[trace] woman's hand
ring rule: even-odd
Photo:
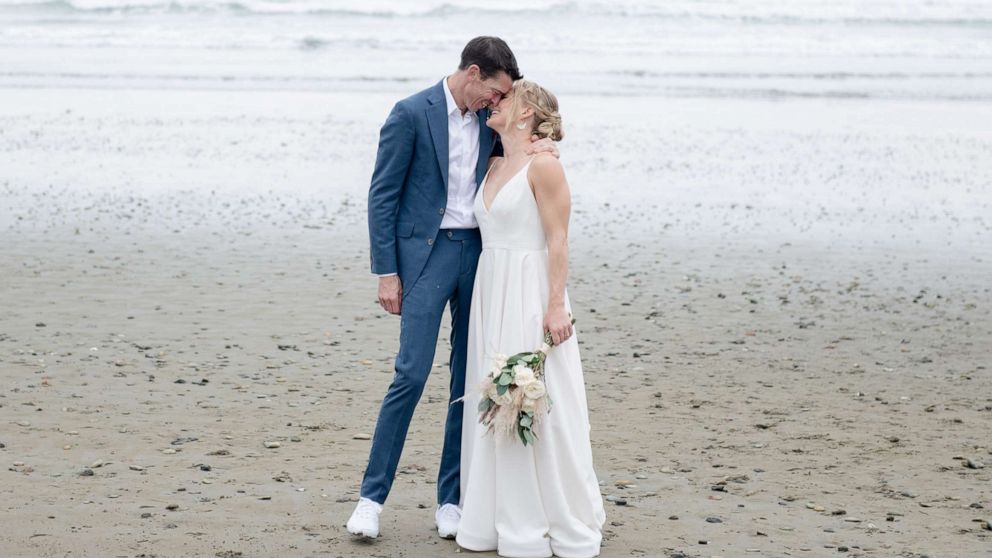
[[[573,321],[563,307],[558,307],[554,308],[550,308],[544,318],[544,330],[551,333],[552,340],[554,345],[558,345],[566,341],[574,334]]]

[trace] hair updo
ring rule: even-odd
[[[515,117],[509,120],[508,124],[517,118],[516,117],[527,105],[534,109],[534,128],[531,132],[541,138],[548,138],[554,141],[559,141],[563,138],[562,121],[558,109],[558,102],[555,96],[550,91],[531,81],[521,79],[514,82],[513,88],[514,96],[512,113]]]

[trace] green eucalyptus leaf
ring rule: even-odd
[[[528,443],[533,444],[535,440],[535,437],[533,433],[530,429],[525,429],[522,434],[524,441],[525,447]]]

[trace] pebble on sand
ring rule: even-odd
[[[963,465],[968,468],[973,469],[982,469],[986,466],[982,462],[969,458],[963,458]]]

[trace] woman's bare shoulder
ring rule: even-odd
[[[564,177],[564,168],[560,160],[550,153],[540,153],[535,156],[528,170],[528,178],[535,184],[560,182]]]

